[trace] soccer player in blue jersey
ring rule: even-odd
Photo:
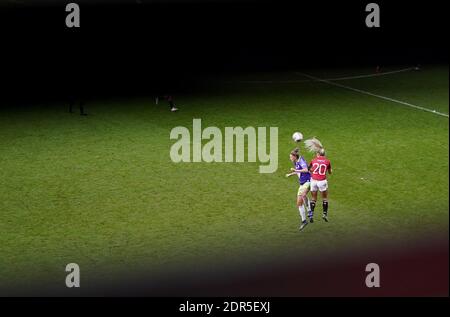
[[[306,219],[306,208],[310,214],[309,206],[309,202],[307,196],[310,190],[310,175],[307,162],[304,157],[299,154],[299,149],[294,149],[290,154],[290,160],[294,163],[294,168],[291,168],[291,173],[285,175],[289,177],[293,175],[298,175],[300,185],[298,190],[297,199],[297,207],[298,207],[301,219],[301,224],[299,230],[302,231],[308,223]],[[309,222],[313,222],[311,217]]]

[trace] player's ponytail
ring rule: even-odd
[[[304,142],[306,149],[311,152],[318,153],[321,155],[323,155],[320,153],[325,153],[325,152],[324,148],[321,142],[315,137],[311,138],[313,139],[309,139]]]

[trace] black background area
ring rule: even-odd
[[[266,1],[220,1],[142,2],[105,2],[91,3],[81,2],[81,28],[68,29],[65,25],[65,2],[42,5],[14,5],[0,7],[1,47],[0,60],[4,99],[13,102],[21,100],[36,101],[64,98],[73,93],[87,97],[108,96],[132,96],[152,94],[158,92],[189,92],[200,89],[198,83],[232,72],[294,70],[312,68],[389,65],[409,65],[447,62],[446,26],[445,7],[442,1],[413,2],[407,1],[377,1],[381,9],[381,28],[367,28],[365,7],[370,1]]]

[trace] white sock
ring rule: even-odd
[[[306,210],[309,211],[310,211],[310,202],[308,197],[306,195],[304,198],[304,205],[306,205]]]
[[[305,205],[301,205],[300,207],[299,205],[299,212],[303,223],[306,219],[306,212],[304,206]]]

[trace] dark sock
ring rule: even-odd
[[[323,201],[323,212],[326,216],[328,212],[328,201]]]

